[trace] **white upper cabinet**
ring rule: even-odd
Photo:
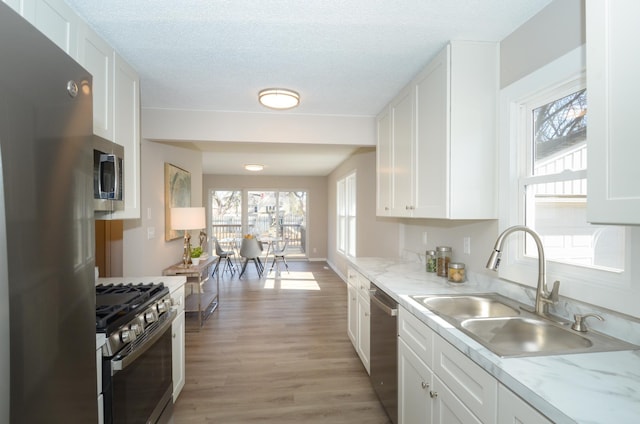
[[[414,149],[414,107],[415,99],[412,89],[408,87],[402,91],[390,105],[392,142],[392,166],[393,172],[391,178],[391,216],[407,217],[412,215],[414,203],[414,186],[413,182],[414,168],[412,157]]]
[[[113,115],[113,63],[114,49],[109,45],[89,27],[85,24],[80,24],[78,34],[78,62],[93,75],[93,123],[94,133],[109,140],[114,140]]]
[[[587,66],[587,84],[589,100],[588,122],[588,144],[589,158],[587,182],[588,186],[587,221],[594,223],[625,224],[640,224],[640,169],[637,160],[640,155],[640,144],[637,140],[637,116],[635,100],[640,97],[640,57],[637,53],[638,16],[640,16],[640,3],[636,0],[586,0]]]
[[[385,108],[381,114],[377,117],[377,136],[376,165],[377,171],[376,175],[377,189],[376,215],[380,216],[391,216],[391,178],[392,166],[391,159],[391,116],[388,108]]]
[[[496,142],[496,101],[498,90],[498,47],[497,43],[452,41],[425,68],[388,106],[391,119],[390,157],[392,166],[390,188],[386,194],[383,185],[378,184],[378,199],[390,196],[392,205],[389,216],[449,219],[490,219],[496,217],[495,150]],[[380,118],[387,116],[383,113],[378,116],[380,126]]]
[[[22,0],[22,15],[26,19],[63,50],[73,58],[77,60],[77,38],[78,24],[81,20],[70,7],[62,0]]]
[[[140,110],[139,79],[137,73],[115,52],[113,57],[114,69],[114,107],[113,111],[114,127],[114,142],[124,146],[125,155],[124,162],[124,168],[125,210],[109,214],[108,219],[137,219],[141,217],[140,198]]]
[[[24,17],[25,3],[28,0],[2,0],[2,2],[6,4],[12,8],[13,10],[19,14]]]

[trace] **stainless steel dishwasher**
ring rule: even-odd
[[[373,284],[371,284],[370,295],[371,314],[370,337],[370,375],[371,383],[377,395],[389,417],[394,424],[398,422],[398,412],[397,339],[398,335],[397,320],[398,306],[397,302]]]

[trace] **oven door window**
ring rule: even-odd
[[[152,415],[155,415],[167,405],[159,405],[168,391],[172,389],[172,361],[171,328],[170,326],[160,339],[142,355],[124,369],[115,373],[112,378],[112,403],[113,423],[146,423]]]

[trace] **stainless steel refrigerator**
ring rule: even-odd
[[[0,3],[0,423],[97,423],[97,391],[95,335],[94,239],[92,169],[92,103],[90,74],[6,5]]]

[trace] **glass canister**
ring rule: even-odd
[[[449,264],[448,271],[448,281],[454,283],[460,283],[465,282],[466,278],[465,263],[453,263],[453,262]]]
[[[436,252],[433,250],[427,250],[426,253],[426,271],[429,272],[436,272],[437,267],[436,256]]]
[[[437,266],[436,271],[438,276],[447,277],[448,273],[449,264],[451,260],[452,251],[451,247],[443,246],[437,246],[436,249],[436,258]]]

